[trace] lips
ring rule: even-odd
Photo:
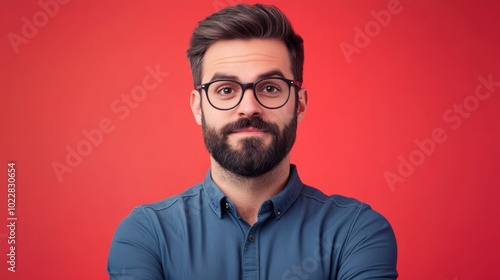
[[[240,133],[245,132],[249,133],[256,132],[263,132],[261,133],[266,132],[262,129],[260,129],[252,127],[248,127],[246,128],[238,129],[233,132],[234,133]]]

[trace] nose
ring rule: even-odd
[[[237,111],[240,116],[243,117],[253,117],[258,116],[262,114],[263,110],[262,106],[259,103],[254,95],[253,89],[251,88],[246,88],[243,94],[243,95],[242,99],[240,103],[237,107]]]

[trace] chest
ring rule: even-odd
[[[271,219],[255,224],[251,227],[233,217],[225,217],[221,219],[207,220],[202,216],[196,221],[192,221],[176,231],[165,232],[162,254],[162,262],[166,279],[295,279],[334,279],[335,269],[337,265],[337,256],[340,249],[336,244],[334,235],[325,235],[324,231],[318,221],[304,220]]]

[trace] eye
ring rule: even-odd
[[[282,91],[276,86],[274,85],[266,85],[263,89],[262,91],[268,93],[274,93]]]
[[[237,94],[241,91],[240,86],[240,85],[234,82],[230,81],[218,81],[213,84],[211,89],[210,90],[211,95],[216,96],[219,98],[229,98],[239,95]]]
[[[278,94],[282,93],[282,87],[276,83],[268,81],[267,81],[261,85],[258,86],[258,93],[270,96],[280,95]]]
[[[234,89],[230,87],[224,86],[226,87],[222,87],[217,89],[217,93],[221,95],[228,95],[234,93]]]

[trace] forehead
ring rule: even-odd
[[[242,40],[239,39],[235,40],[224,40],[218,41],[209,47],[206,52],[203,61],[202,83],[210,81],[215,76],[223,75],[234,76],[239,80],[243,82],[253,82],[260,74],[275,71],[280,71],[287,78],[293,78],[289,53],[285,45],[282,41],[275,39],[260,39]]]

